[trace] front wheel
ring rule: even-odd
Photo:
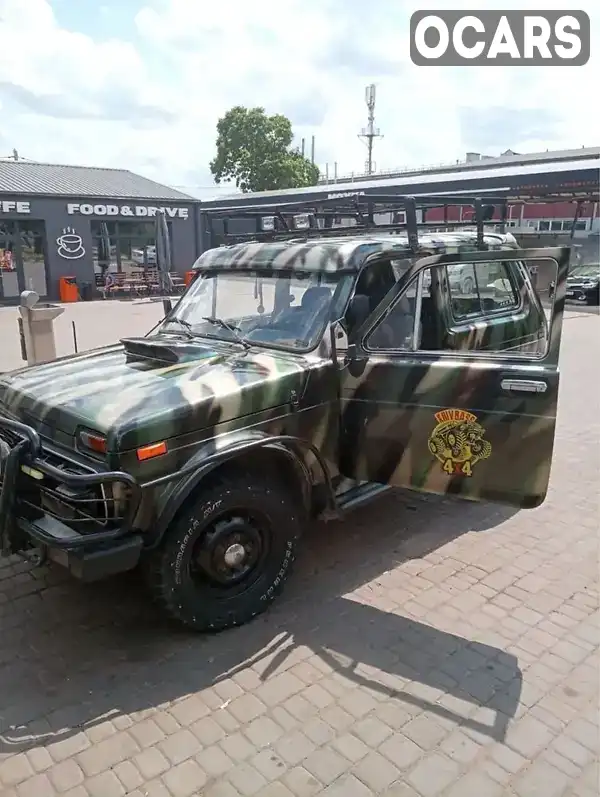
[[[225,477],[206,488],[168,530],[159,548],[148,555],[145,568],[149,585],[159,604],[169,617],[196,631],[216,631],[243,624],[264,611],[281,591],[290,572],[301,530],[300,514],[291,497],[280,487],[250,476],[239,475]]]

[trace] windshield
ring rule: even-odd
[[[164,331],[215,338],[245,344],[269,346],[295,350],[310,350],[316,346],[333,310],[341,309],[351,289],[352,276],[331,274],[278,272],[227,271],[207,272],[196,279],[182,298],[171,316],[161,327]]]
[[[585,265],[577,266],[570,271],[569,276],[576,277],[596,277],[600,276],[600,265],[596,264]]]

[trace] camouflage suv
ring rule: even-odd
[[[289,574],[303,527],[315,517],[330,518],[393,487],[532,508],[545,499],[551,466],[559,381],[558,358],[569,248],[520,251],[511,235],[463,229],[418,237],[361,231],[239,243],[206,251],[195,264],[197,276],[170,314],[149,335],[8,374],[0,378],[0,531],[3,554],[36,552],[68,568],[76,578],[93,580],[141,566],[154,596],[170,617],[198,631],[240,625],[264,610],[281,590]],[[554,261],[558,288],[549,319],[529,279],[529,259]]]

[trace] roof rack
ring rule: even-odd
[[[266,204],[253,204],[210,208],[204,209],[212,247],[219,238],[227,245],[245,242],[265,242],[327,237],[354,236],[365,232],[406,233],[411,250],[417,251],[419,247],[419,232],[441,227],[452,228],[475,227],[477,248],[485,249],[484,226],[498,226],[503,234],[506,230],[509,204],[576,203],[571,233],[572,238],[584,204],[599,201],[599,191],[559,192],[510,194],[508,189],[467,193],[406,195],[390,194],[367,194]],[[471,207],[474,213],[469,220],[448,221],[448,210],[452,207]],[[442,208],[444,213],[443,221],[427,221],[428,211]],[[391,221],[381,222],[376,217],[390,214]],[[221,222],[221,232],[214,228],[217,221]],[[238,222],[236,231],[231,230],[232,222]],[[493,219],[498,209],[500,218]],[[344,225],[344,219],[354,223]]]

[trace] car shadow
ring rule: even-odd
[[[489,504],[474,504],[395,491],[378,501],[376,526],[373,505],[356,510],[343,522],[315,524],[307,533],[300,561],[284,595],[268,612],[244,627],[209,636],[185,632],[158,618],[135,574],[88,586],[66,581],[14,602],[14,613],[0,613],[0,631],[12,654],[4,667],[0,663],[0,756],[58,742],[121,715],[139,715],[222,683],[251,668],[258,679],[256,694],[278,674],[308,658],[327,676],[367,689],[374,700],[391,701],[399,713],[417,714],[424,710],[439,718],[501,742],[519,705],[522,677],[517,658],[495,647],[452,634],[402,615],[402,608],[386,611],[354,593],[405,561],[419,559],[468,531],[485,532],[507,520],[516,510]],[[3,629],[7,616],[14,619]]]

